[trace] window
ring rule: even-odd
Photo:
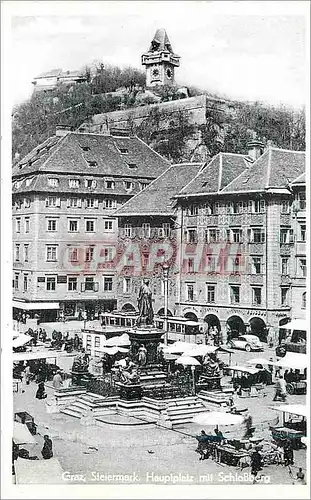
[[[70,219],[68,223],[68,231],[71,232],[78,232],[78,220]]]
[[[82,206],[82,200],[79,198],[73,197],[75,198],[69,198],[68,201],[67,206],[71,208],[81,208]]]
[[[54,197],[55,196],[51,196],[46,199],[46,206],[51,208],[52,207],[60,207],[60,198]]]
[[[91,349],[92,345],[92,337],[91,335],[87,335],[86,338],[86,350],[89,351]]]
[[[88,262],[92,261],[93,260],[94,248],[95,247],[89,247],[86,249],[85,256],[85,261]]]
[[[188,270],[187,268],[188,273],[193,273],[194,271],[194,259],[195,258],[191,257],[189,258],[188,259]]]
[[[106,179],[105,184],[106,189],[114,189],[115,187],[115,182],[112,180],[107,180]]]
[[[281,257],[281,274],[284,275],[288,275],[288,268],[289,258],[287,257]]]
[[[97,185],[97,181],[95,180],[90,179],[86,179],[85,182],[85,187],[88,188],[96,188]]]
[[[282,287],[281,290],[281,305],[288,305],[288,296],[289,288],[287,287]]]
[[[124,184],[125,189],[128,191],[132,190],[133,188],[133,182],[127,181],[125,181]]]
[[[187,232],[187,242],[190,243],[196,243],[197,241],[197,233],[196,229],[189,229]]]
[[[305,242],[306,240],[306,224],[300,224],[300,241]]]
[[[294,241],[293,230],[288,227],[281,227],[280,232],[280,243],[282,244],[286,244],[291,243]]]
[[[114,258],[114,247],[106,247],[108,248],[103,248],[101,252],[101,256],[103,256],[105,261],[107,261],[108,262],[113,260]]]
[[[186,284],[186,296],[188,301],[193,301],[194,299],[194,284],[190,283],[192,284],[187,283],[189,284]]]
[[[300,276],[303,277],[307,277],[307,270],[306,259],[299,259],[300,271]]]
[[[105,208],[109,209],[113,209],[116,208],[117,204],[116,200],[110,199],[106,199],[104,203]]]
[[[46,290],[49,291],[55,291],[56,287],[56,278],[54,277],[48,276],[46,279]]]
[[[16,209],[21,209],[22,204],[21,200],[16,200],[14,205]]]
[[[281,213],[285,213],[286,214],[290,213],[290,208],[291,204],[290,200],[282,200],[281,205]]]
[[[265,201],[263,200],[255,200],[251,201],[251,211],[254,213],[263,213],[265,210]]]
[[[227,241],[233,243],[240,243],[242,240],[242,229],[238,228],[234,228],[236,229],[231,229],[227,230]]]
[[[21,220],[22,219],[18,218],[16,220],[16,232],[19,233],[20,233],[21,225]]]
[[[69,187],[72,188],[79,188],[80,184],[80,181],[77,179],[69,179]]]
[[[95,232],[95,220],[86,220],[86,223],[85,228],[86,232]]]
[[[261,305],[262,301],[262,291],[261,287],[254,287],[252,288],[253,296],[253,304],[256,305]]]
[[[216,270],[216,257],[211,255],[207,255],[206,257],[207,271],[209,273],[214,273]]]
[[[85,279],[84,286],[84,290],[87,291],[93,291],[94,289],[94,278],[92,277],[86,277]]]
[[[230,302],[234,304],[236,303],[240,303],[240,287],[238,286],[230,286]]]
[[[114,278],[105,276],[104,279],[104,291],[109,292],[111,292],[113,288],[113,279]]]
[[[68,291],[77,291],[77,277],[68,277]]]
[[[206,287],[206,298],[208,303],[215,303],[215,294],[216,286],[214,285],[207,284]]]
[[[25,198],[24,201],[25,208],[29,208],[31,205],[31,200],[29,198]]]
[[[97,162],[93,160],[87,160],[88,165],[91,167],[95,167],[97,166]]]
[[[24,244],[24,261],[27,262],[28,262],[29,258],[29,244]]]
[[[191,216],[197,216],[198,214],[198,206],[196,205],[190,205],[189,209],[188,210],[188,214]]]
[[[240,271],[240,267],[242,259],[242,256],[240,255],[236,255],[232,257],[231,256],[232,264],[232,272],[235,273],[239,273]]]
[[[128,277],[125,277],[123,280],[123,293],[128,294],[132,292],[132,278]]]
[[[151,232],[150,223],[143,223],[142,226],[143,236],[146,238],[150,238]]]
[[[28,275],[24,275],[23,284],[23,288],[24,292],[27,292],[28,288]]]
[[[59,179],[57,178],[48,178],[48,185],[51,187],[58,187],[59,183]]]
[[[15,247],[15,261],[17,261],[17,263],[20,259],[20,244],[16,244]]]
[[[95,336],[94,342],[94,346],[95,348],[99,348],[100,346],[100,336]]]
[[[129,224],[125,224],[124,227],[124,232],[125,236],[131,238],[132,236],[132,226]]]
[[[220,241],[220,231],[214,228],[210,228],[205,230],[205,242],[208,243],[215,243]]]
[[[47,222],[47,231],[52,232],[58,231],[57,230],[57,220],[55,219],[48,219]]]
[[[30,220],[29,218],[25,218],[25,233],[29,233],[30,227]]]
[[[306,309],[306,293],[305,291],[302,295],[302,303],[301,307],[302,309]]]
[[[120,147],[118,148],[121,154],[127,154],[128,153],[128,149],[123,147],[124,148]]]
[[[305,210],[306,208],[306,193],[302,193],[302,192],[298,194],[298,206],[299,210]]]
[[[128,163],[128,167],[131,169],[136,169],[137,167],[136,163]]]
[[[46,261],[51,262],[55,262],[57,259],[57,246],[53,245],[48,245],[46,248]]]
[[[145,189],[148,185],[148,183],[140,182],[139,186],[140,184],[140,189],[141,191]]]
[[[262,257],[258,256],[255,256],[250,259],[252,259],[251,264],[251,274],[262,274]]]
[[[207,216],[208,215],[213,215],[218,214],[219,210],[219,203],[212,203],[210,204],[206,204],[205,207]]]
[[[72,262],[78,262],[78,248],[70,248],[69,251],[69,261]]]
[[[170,237],[170,232],[171,230],[170,223],[162,223],[162,228],[164,236],[165,237]]]
[[[86,200],[86,208],[98,208],[99,204],[98,203],[98,199],[90,198]]]
[[[19,288],[19,274],[17,273],[15,273],[14,280],[14,289],[17,291]]]
[[[104,229],[105,231],[109,231],[109,232],[113,231],[113,221],[109,220],[104,220]]]
[[[265,241],[265,231],[263,228],[257,227],[259,228],[255,227],[248,230],[248,239],[249,243],[264,243]]]
[[[27,188],[28,187],[29,187],[32,182],[34,178],[35,177],[31,177],[31,178],[26,179],[26,184],[25,182]]]

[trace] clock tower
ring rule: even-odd
[[[174,77],[174,68],[179,66],[180,57],[174,53],[168,37],[164,29],[158,29],[154,36],[148,51],[142,55],[142,63],[146,68],[146,86],[151,87],[168,85],[172,86],[175,84]]]

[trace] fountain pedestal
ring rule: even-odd
[[[134,361],[138,361],[138,353],[139,349],[142,345],[147,349],[146,358],[146,363],[140,366],[140,368],[146,369],[154,367],[158,368],[158,347],[161,341],[164,334],[163,330],[159,330],[151,326],[147,326],[141,327],[134,328],[128,331],[128,333],[131,343],[130,356]]]

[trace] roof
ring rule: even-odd
[[[244,155],[229,153],[218,153],[207,165],[202,172],[199,172],[197,176],[192,180],[180,191],[179,196],[186,196],[200,193],[205,194],[212,193],[216,193],[222,190],[240,174],[245,170],[249,168],[250,162],[246,156]]]
[[[162,51],[168,51],[172,53],[173,53],[173,50],[169,39],[165,29],[161,28],[162,29],[157,29],[157,30],[153,38],[150,46],[149,51],[155,51],[153,50]]]
[[[55,68],[57,69],[53,69],[46,72],[44,72],[35,77],[35,79],[41,78],[58,77],[61,75],[62,71],[62,69],[60,68]]]
[[[260,192],[273,192],[281,194],[290,194],[290,191],[283,190],[293,184],[303,182],[305,169],[305,152],[280,149],[272,147],[269,147],[255,162],[251,162],[250,158],[243,155],[228,153],[220,153],[214,157],[201,173],[180,191],[177,197],[181,197],[210,194],[216,194]]]
[[[114,215],[121,216],[154,215],[173,215],[175,202],[173,198],[180,190],[187,183],[203,168],[204,163],[185,163],[183,164],[175,164],[171,166],[147,187],[123,205],[120,209],[116,211]]]
[[[297,178],[292,181],[291,185],[304,184],[306,184],[306,174],[304,171],[302,174],[297,177]]]
[[[63,136],[53,136],[34,149],[13,167],[13,180],[47,173],[60,174],[72,174],[75,178],[80,175],[95,177],[112,176],[152,180],[160,176],[170,163],[137,137],[119,137],[97,134],[70,132]],[[40,180],[38,176],[29,187],[33,190],[40,188]],[[94,166],[90,166],[89,162],[95,162]]]

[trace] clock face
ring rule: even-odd
[[[169,68],[167,68],[166,73],[167,76],[170,80],[172,77],[172,70]]]
[[[158,77],[159,75],[159,70],[156,68],[152,70],[152,76],[154,77]]]

